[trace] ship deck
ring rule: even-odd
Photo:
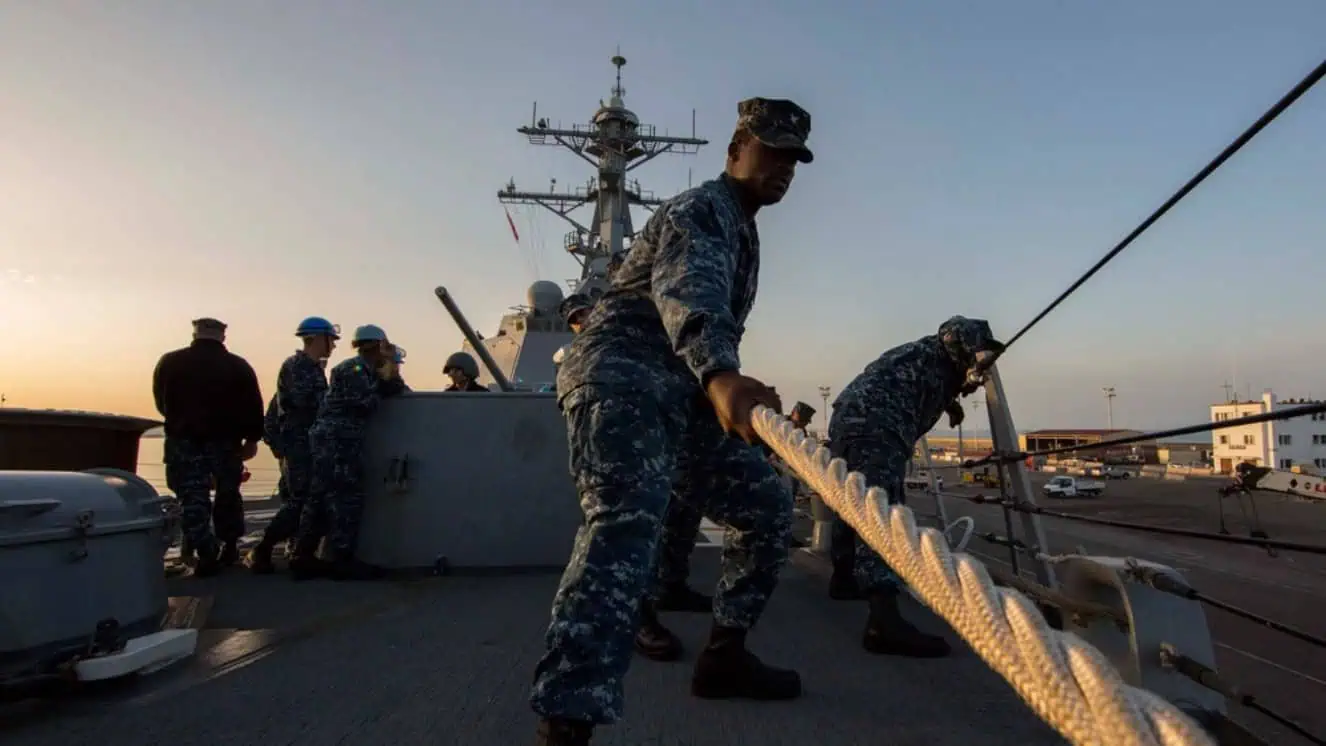
[[[535,720],[525,701],[558,577],[551,574],[454,576],[410,581],[346,584],[319,581],[295,584],[283,576],[256,577],[235,570],[212,579],[171,579],[180,621],[203,628],[196,658],[126,686],[6,714],[2,731],[7,746],[63,744],[209,746],[216,744],[447,744],[489,746],[532,743]],[[879,744],[938,746],[979,743],[1055,744],[1063,742],[1026,708],[1007,685],[964,646],[950,659],[931,661],[876,658],[857,646],[865,609],[861,604],[828,601],[821,560],[798,552],[752,641],[752,648],[771,661],[800,669],[807,693],[799,701],[779,703],[708,702],[688,694],[690,664],[707,630],[706,614],[665,614],[665,620],[689,645],[685,662],[659,664],[637,657],[629,676],[626,720],[599,733],[595,743],[680,745]],[[716,551],[697,547],[694,581],[702,588],[716,580]],[[943,623],[910,600],[909,615],[931,631],[946,631]]]
[[[534,718],[524,701],[557,580],[554,574],[465,576],[360,584],[303,583],[233,571],[212,579],[171,578],[176,621],[203,629],[196,658],[124,686],[68,700],[0,711],[0,737],[10,746],[256,743],[373,745],[427,743],[492,746],[533,742]],[[688,696],[689,665],[707,630],[704,614],[664,614],[689,647],[685,662],[660,664],[637,658],[628,679],[628,711],[624,723],[600,731],[598,744],[803,744],[880,744],[1063,743],[1022,705],[1010,688],[959,642],[954,658],[936,661],[883,659],[865,655],[858,646],[864,607],[826,599],[827,569],[819,558],[797,552],[751,646],[773,663],[798,667],[805,681],[806,697],[791,703],[705,702]],[[1065,552],[1076,546],[1114,556],[1142,556],[1174,565],[1205,593],[1317,634],[1326,634],[1321,615],[1326,559],[1311,555],[1269,555],[1260,549],[1046,519],[1051,546]],[[1321,670],[1326,653],[1228,613],[1208,612],[1222,674],[1312,729],[1323,725],[1312,705],[1320,681],[1289,669]],[[1155,524],[1215,530],[1216,480],[1112,482],[1103,499],[1054,502],[1056,510]],[[1326,524],[1325,505],[1265,494],[1259,500],[1267,531],[1276,538],[1313,542]],[[693,562],[695,586],[713,587],[719,536],[707,530]],[[949,500],[950,516],[971,515],[979,532],[1003,530],[999,509]],[[1230,712],[1271,743],[1299,743],[1298,737],[1241,707]],[[1007,550],[976,539],[968,550],[987,563],[1007,566]],[[908,614],[924,628],[957,640],[942,622],[909,600]],[[254,502],[250,507],[252,542],[273,507]],[[953,486],[952,493],[980,492]],[[920,511],[934,505],[918,498]]]

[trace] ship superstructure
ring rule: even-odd
[[[628,176],[631,171],[666,153],[693,155],[708,141],[695,137],[695,117],[692,111],[692,136],[683,138],[657,133],[654,125],[642,124],[636,114],[625,106],[621,72],[627,60],[619,54],[611,60],[617,71],[610,98],[601,104],[588,123],[563,127],[540,116],[535,102],[530,125],[517,129],[534,145],[562,146],[595,168],[596,175],[576,189],[558,190],[555,178],[547,191],[526,191],[518,188],[513,179],[496,196],[506,205],[537,205],[555,214],[573,227],[563,240],[563,247],[580,265],[580,276],[566,282],[571,290],[595,298],[607,288],[607,271],[613,257],[627,250],[635,231],[630,207],[652,208],[663,202]],[[553,355],[572,335],[556,311],[564,296],[558,283],[540,279],[529,287],[526,305],[513,307],[501,320],[497,334],[481,341],[505,376],[522,388],[536,388],[552,383],[554,376]],[[571,213],[591,204],[594,212],[588,224],[579,222]],[[494,381],[485,369],[480,380],[486,385]],[[474,352],[468,342],[464,349]]]

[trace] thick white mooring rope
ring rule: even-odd
[[[951,626],[989,666],[1007,680],[1034,712],[1075,746],[1216,746],[1210,736],[1177,708],[1153,693],[1127,685],[1101,653],[1077,636],[1050,628],[1034,604],[1017,591],[994,586],[983,564],[966,554],[952,554],[941,531],[917,527],[910,508],[888,504],[884,492],[866,485],[860,473],[849,473],[843,460],[834,458],[775,411],[761,406],[753,413],[753,427],[761,438],[906,581],[917,597]]]

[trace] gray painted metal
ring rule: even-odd
[[[1131,580],[1128,571],[1132,563],[1142,565],[1168,576],[1181,586],[1189,586],[1178,570],[1149,561],[1093,556],[1068,559],[1061,564],[1065,593],[1072,597],[1109,606],[1123,612],[1129,621],[1127,630],[1111,620],[1079,618],[1069,614],[1065,620],[1065,630],[1074,632],[1103,653],[1130,685],[1148,690],[1185,709],[1195,706],[1210,712],[1226,713],[1226,702],[1222,695],[1195,682],[1162,663],[1162,646],[1167,646],[1214,671],[1218,671],[1213,644],[1204,610],[1201,603]]]
[[[164,573],[165,525],[161,498],[147,482],[128,472],[106,469],[95,473],[0,471],[0,614],[0,669],[6,670],[80,646],[85,647],[100,621],[114,618],[126,633],[155,632],[168,605]]]
[[[1019,451],[1018,434],[996,364],[989,368],[984,390],[995,452],[1010,454]],[[1007,485],[1019,503],[1034,506],[1036,501],[1025,463],[1019,462],[998,467],[1006,474]],[[1018,517],[1022,531],[1021,539],[1035,554],[1048,554],[1050,549],[1039,515],[1020,511]],[[1054,567],[1044,560],[1033,560],[1031,564],[1038,582],[1051,589],[1057,589],[1058,583]],[[1011,521],[1007,521],[1011,533]]]
[[[391,569],[432,568],[440,557],[453,567],[492,568],[563,567],[582,518],[568,469],[566,430],[553,393],[461,393],[419,392],[385,401],[371,422],[364,449],[367,496],[359,548],[362,559]]]

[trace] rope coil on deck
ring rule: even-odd
[[[1036,606],[1018,591],[994,586],[984,565],[967,554],[952,554],[941,531],[917,527],[910,508],[889,504],[883,491],[866,485],[860,473],[849,473],[843,459],[832,459],[828,449],[816,444],[784,417],[761,405],[752,413],[752,424],[759,437],[877,552],[928,607],[950,624],[990,667],[1008,681],[1034,712],[1075,746],[1216,746],[1208,734],[1170,703],[1148,691],[1128,686],[1101,653],[1074,635],[1051,629]]]

